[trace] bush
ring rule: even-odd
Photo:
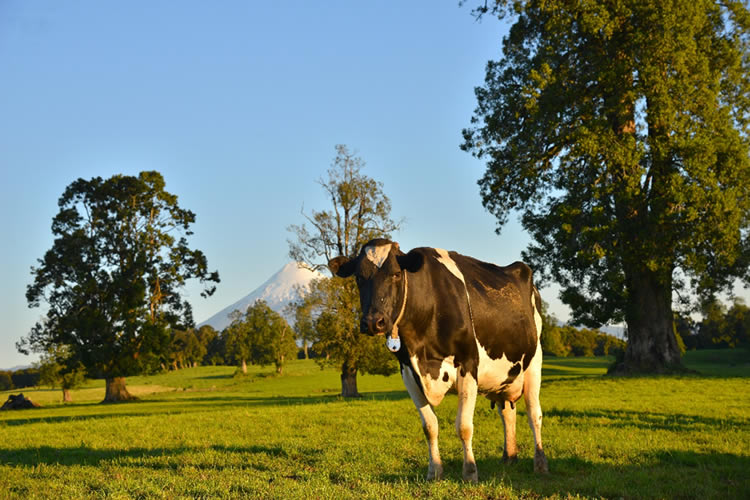
[[[19,370],[12,372],[11,377],[13,385],[17,388],[35,387],[39,385],[41,375],[38,369],[32,368],[26,368],[28,369]]]
[[[6,371],[0,371],[0,391],[5,391],[14,389],[13,381],[12,380],[11,373]]]

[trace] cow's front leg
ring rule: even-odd
[[[504,429],[504,442],[503,461],[507,463],[512,463],[517,461],[516,425],[516,413],[515,404],[509,401],[501,401],[498,410],[502,418]]]
[[[456,431],[462,442],[464,455],[463,470],[463,477],[465,481],[478,482],[478,473],[476,464],[472,449],[473,421],[473,415],[475,407],[477,394],[477,381],[471,373],[466,373],[462,374],[464,368],[460,368],[456,383],[458,395],[458,412],[456,422]]]
[[[427,476],[427,480],[438,480],[442,478],[443,468],[439,452],[438,443],[438,432],[439,428],[438,419],[419,386],[417,384],[412,371],[408,366],[404,366],[401,373],[403,381],[420,416],[422,421],[422,427],[428,443],[429,457],[429,463]]]

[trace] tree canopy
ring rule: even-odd
[[[246,373],[246,362],[263,366],[274,364],[278,373],[282,373],[284,365],[289,359],[293,359],[297,351],[294,331],[280,314],[271,309],[264,300],[258,300],[243,313],[239,310],[232,312],[232,322],[226,331],[226,346],[227,354],[241,364],[242,372]]]
[[[487,171],[479,182],[484,206],[498,218],[498,232],[512,212],[517,211],[534,241],[523,255],[540,278],[557,281],[562,287],[561,297],[571,308],[574,322],[590,326],[621,320],[627,321],[629,340],[622,371],[664,371],[680,365],[680,353],[673,331],[673,292],[686,301],[704,299],[740,280],[750,280],[750,210],[750,14],[742,1],[676,0],[649,2],[638,0],[591,0],[575,2],[529,0],[484,3],[474,12],[513,18],[515,22],[503,42],[503,58],[488,63],[484,87],[476,88],[477,105],[471,127],[464,130],[463,149],[487,162]]]
[[[187,280],[194,278],[205,284],[203,296],[212,294],[219,279],[218,272],[209,272],[203,252],[189,247],[187,239],[196,214],[179,206],[177,196],[166,191],[163,176],[157,172],[142,172],[137,176],[116,175],[110,178],[78,179],[68,186],[59,200],[59,212],[52,220],[53,245],[32,269],[33,283],[27,287],[26,296],[30,307],[39,307],[43,301],[48,307],[45,320],[37,323],[17,345],[20,352],[44,352],[64,346],[68,355],[65,361],[72,368],[82,364],[90,375],[107,378],[107,400],[129,399],[123,377],[158,367],[168,353],[171,329],[185,329],[193,324],[190,304],[182,299],[181,291]]]
[[[326,178],[318,181],[332,203],[327,210],[313,210],[310,215],[302,213],[308,224],[290,226],[289,230],[297,237],[289,241],[290,257],[311,269],[326,269],[329,260],[337,256],[355,257],[363,244],[376,237],[388,237],[400,227],[400,222],[393,221],[390,216],[391,204],[380,183],[362,173],[365,162],[343,145],[337,145],[335,158]],[[316,352],[324,351],[328,362],[341,364],[342,395],[346,397],[358,396],[356,377],[359,370],[371,373],[388,373],[396,370],[393,358],[380,341],[380,349],[375,348],[374,340],[359,333],[359,317],[361,313],[358,291],[353,280],[325,279],[311,285],[313,291],[301,305],[307,308],[299,314],[306,321],[314,322],[317,341],[314,345]]]

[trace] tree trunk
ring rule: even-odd
[[[117,402],[135,400],[138,399],[129,393],[126,388],[125,377],[106,378],[106,389],[104,402]]]
[[[242,359],[241,364],[242,373],[245,374],[247,373],[247,364],[245,359]]]
[[[357,388],[357,367],[351,367],[348,361],[345,361],[342,366],[341,379],[342,390],[341,395],[344,397],[360,397]]]
[[[72,398],[69,389],[64,388],[62,389],[63,395],[63,402],[66,403],[72,402]]]
[[[657,274],[646,269],[640,269],[627,276],[628,305],[626,310],[627,336],[627,345],[623,361],[614,366],[609,372],[618,374],[653,373],[669,373],[686,371],[681,363],[681,354],[674,333],[672,303],[671,273],[663,272],[669,277],[660,279]]]
[[[304,359],[309,359],[308,350],[308,345],[307,340],[304,340],[303,338],[303,345]]]

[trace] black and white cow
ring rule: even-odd
[[[523,393],[535,444],[534,470],[547,473],[548,467],[542,446],[541,432],[542,416],[539,400],[542,367],[540,297],[532,282],[532,269],[520,262],[501,267],[453,252],[435,248],[416,248],[405,254],[399,249],[398,244],[384,239],[375,239],[365,244],[356,258],[337,257],[329,262],[330,270],[339,277],[355,276],[359,290],[362,309],[361,331],[373,335],[388,335],[388,345],[398,358],[404,383],[421,417],[429,448],[428,479],[440,479],[443,470],[438,447],[438,420],[433,410],[453,385],[458,393],[457,433],[462,442],[464,455],[463,478],[477,482],[477,469],[472,450],[473,416],[477,394],[481,393],[498,405],[505,431],[504,460],[515,461],[517,454],[515,430],[516,415],[515,404]]]

